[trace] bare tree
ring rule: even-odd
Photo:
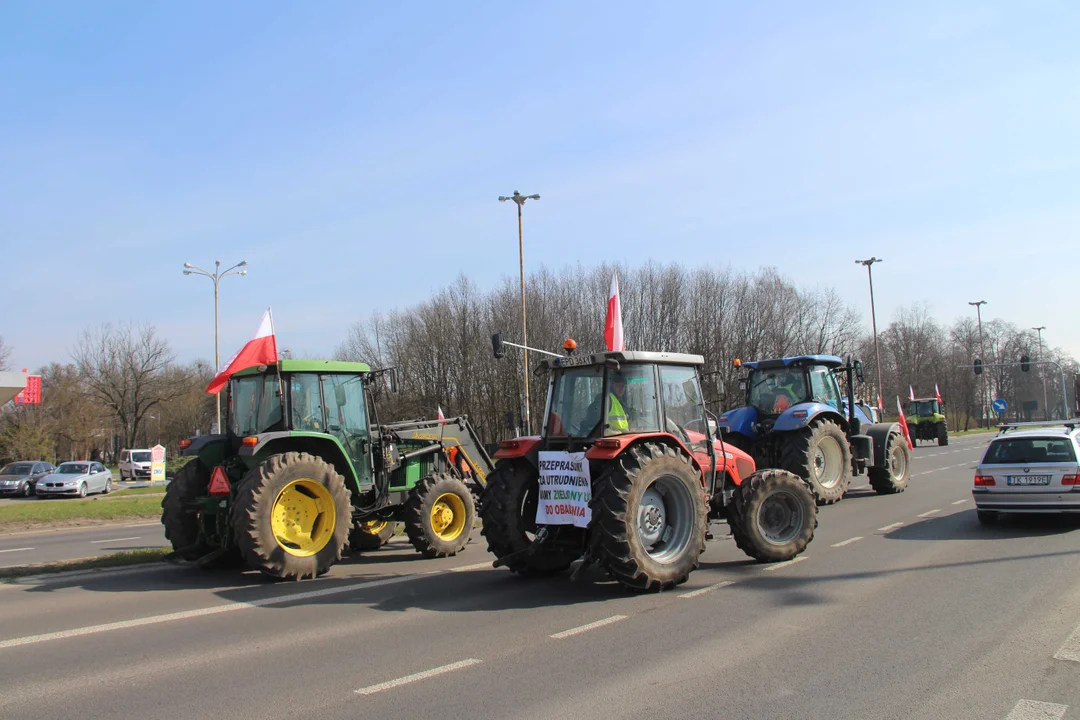
[[[10,346],[6,344],[2,336],[0,336],[0,371],[7,370],[8,368],[8,363],[12,350]]]

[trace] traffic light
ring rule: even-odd
[[[977,375],[981,375],[983,371],[983,364],[981,359],[975,359],[973,364],[974,366],[974,373]]]
[[[494,356],[497,359],[502,359],[505,355],[505,350],[502,333],[496,333],[492,335],[492,344]]]
[[[1031,366],[1030,362],[1030,357],[1026,355],[1023,355],[1020,360],[1020,364],[1022,372],[1028,372]]]

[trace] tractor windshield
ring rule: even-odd
[[[278,387],[278,379],[276,375],[258,375],[236,379],[231,382],[229,405],[230,428],[233,433],[240,436],[259,434],[272,428],[282,420],[281,402]]]
[[[556,375],[553,382],[550,409],[545,429],[546,437],[589,437],[618,435],[634,432],[658,432],[659,422],[655,369],[652,365],[636,365],[628,364],[617,370],[598,365],[569,368]],[[603,402],[605,374],[607,382],[607,403]]]
[[[909,404],[909,408],[907,414],[916,417],[925,417],[935,415],[938,411],[937,402],[934,400],[916,401]]]
[[[765,415],[779,414],[793,405],[806,401],[809,396],[803,370],[799,368],[771,368],[754,371],[751,378],[749,393],[749,404]]]

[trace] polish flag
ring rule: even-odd
[[[935,384],[935,397],[937,401],[939,404],[943,404],[943,401],[939,391],[938,388],[937,384]]]
[[[441,411],[441,406],[437,406],[437,414],[436,419],[439,420],[445,420],[445,416],[442,410]]]
[[[608,351],[625,351],[625,346],[621,313],[621,306],[617,273],[613,273],[607,307],[607,311],[605,323],[604,336]]]
[[[914,445],[912,441],[909,428],[898,396],[897,397],[897,406],[899,414],[899,424],[900,424],[905,438],[908,444],[910,450],[914,450]]]
[[[272,319],[271,309],[269,307],[264,314],[257,331],[253,338],[236,354],[225,363],[224,367],[208,386],[206,392],[212,394],[218,394],[224,387],[233,374],[243,369],[259,365],[277,363],[278,357]]]
[[[915,398],[915,397],[912,386],[910,384],[909,387],[909,400],[914,402]]]

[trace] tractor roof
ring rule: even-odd
[[[595,365],[603,365],[609,360],[615,360],[621,363],[649,363],[667,365],[679,365],[702,366],[705,362],[703,356],[694,354],[658,352],[630,351],[620,351],[577,356],[550,358],[542,361],[548,369],[559,367],[569,367]]]
[[[805,355],[740,363],[745,367],[755,370],[762,369],[770,369],[790,367],[798,367],[810,365],[823,365],[830,368],[835,368],[843,366],[843,361],[838,356],[824,355]]]
[[[279,360],[278,365],[280,372],[344,373],[367,373],[372,370],[367,363],[338,361],[306,360]],[[260,374],[259,366],[246,368],[234,374],[233,377],[241,377]]]
[[[923,398],[916,398],[915,397],[914,402],[922,402],[935,401],[938,399],[934,397],[925,397]],[[910,399],[909,402],[911,402]]]

